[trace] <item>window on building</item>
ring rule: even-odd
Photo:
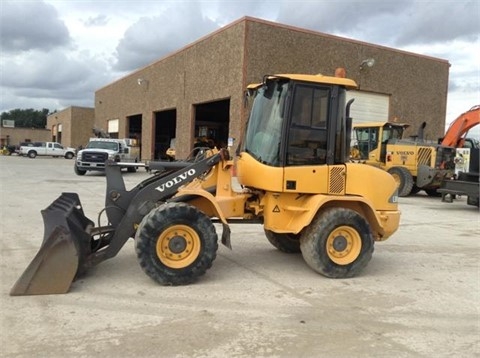
[[[119,119],[111,119],[113,120],[108,120],[107,127],[110,138],[118,138],[119,126]]]

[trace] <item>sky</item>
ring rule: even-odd
[[[72,106],[94,107],[94,91],[134,71],[160,59],[210,33],[243,17],[248,16],[438,58],[449,61],[450,66],[446,126],[458,116],[480,102],[480,1],[474,0],[279,0],[137,0],[0,0],[0,112],[21,108],[60,110]]]

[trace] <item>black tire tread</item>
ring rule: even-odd
[[[374,249],[374,240],[368,222],[359,214],[354,210],[342,208],[330,208],[318,214],[309,226],[304,229],[300,241],[300,247],[305,261],[312,269],[326,277],[333,278],[348,278],[358,275],[367,265],[372,257]],[[343,225],[353,226],[360,233],[362,240],[362,246],[361,251],[356,260],[347,265],[339,265],[333,262],[328,256],[326,245],[327,239],[331,232],[337,227]]]
[[[391,167],[388,171],[391,175],[395,174],[399,177],[401,182],[398,189],[400,198],[401,197],[405,197],[409,195],[412,191],[414,184],[413,178],[411,174],[408,170],[407,168],[399,166],[395,167]]]
[[[86,174],[86,171],[78,168],[77,165],[74,165],[74,170],[75,174],[80,175],[78,176],[82,176]]]
[[[214,226],[209,217],[195,207],[185,203],[180,202],[176,203],[173,202],[164,204],[153,210],[144,217],[136,232],[135,241],[135,247],[139,263],[142,269],[150,278],[163,285],[185,285],[194,282],[210,268],[215,260],[218,247],[218,238]],[[169,268],[160,261],[156,253],[156,242],[160,233],[172,225],[177,224],[187,225],[195,229],[202,242],[202,247],[198,257],[190,266],[180,269]]]
[[[275,233],[270,230],[264,229],[265,234],[269,242],[276,248],[280,251],[286,253],[301,253],[300,246],[300,235],[279,233]]]

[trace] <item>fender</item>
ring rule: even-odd
[[[318,194],[299,197],[298,194],[280,195],[275,195],[267,194],[264,201],[265,205],[264,210],[279,213],[276,215],[265,215],[265,228],[278,233],[292,233],[297,234],[305,227],[309,225],[314,218],[316,214],[326,208],[335,207],[349,208],[358,212],[368,221],[375,239],[377,241],[385,240],[395,232],[400,220],[400,212],[396,210],[388,210],[376,211],[371,202],[360,196],[339,196]]]
[[[223,228],[222,236],[221,241],[224,245],[230,249],[232,248],[231,245],[230,235],[231,231],[226,219],[219,205],[216,200],[214,195],[205,190],[198,190],[193,189],[181,188],[176,196],[171,200],[180,202],[184,201],[198,208],[210,217],[217,217],[221,221]]]

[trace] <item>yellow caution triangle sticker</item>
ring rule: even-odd
[[[279,209],[278,205],[276,205],[273,210],[274,214],[275,212],[278,213],[280,212],[280,207]]]

